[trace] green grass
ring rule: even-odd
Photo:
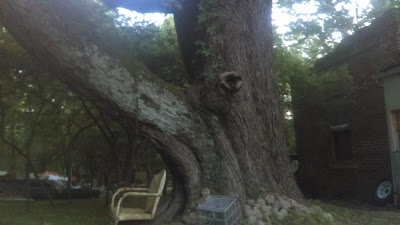
[[[313,201],[310,203],[320,206],[324,211],[332,214],[335,220],[335,224],[342,225],[396,225],[400,224],[400,209],[389,208],[377,207],[363,203],[354,204],[346,202],[335,202],[337,201],[327,202]]]
[[[97,199],[95,200],[73,200],[71,204],[66,201],[56,201],[56,207],[51,207],[48,201],[36,201],[31,203],[31,209],[28,213],[26,202],[16,202],[0,201],[0,225],[111,225],[109,210],[110,209],[104,206],[104,199]],[[353,204],[341,202],[309,201],[309,203],[320,206],[324,212],[328,212],[332,214],[334,218],[334,222],[330,223],[324,220],[321,213],[292,215],[283,221],[272,218],[273,225],[367,225],[396,225],[400,224],[400,210],[396,209],[388,209],[376,207],[364,204]],[[145,201],[140,201],[134,204],[128,200],[126,205],[132,206],[138,204],[143,205]]]
[[[94,200],[73,200],[71,204],[66,201],[55,201],[55,207],[53,208],[48,201],[37,201],[31,202],[31,208],[28,212],[26,202],[10,202],[0,201],[0,225],[76,225],[110,225],[111,223],[109,209],[104,206],[104,199],[98,199]]]

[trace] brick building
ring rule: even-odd
[[[377,182],[384,178],[393,178],[394,191],[399,190],[400,172],[400,157],[398,127],[400,129],[400,9],[390,9],[383,16],[377,19],[369,26],[357,31],[354,35],[347,37],[336,47],[334,51],[316,62],[315,68],[320,71],[325,71],[346,64],[353,78],[354,94],[352,101],[345,102],[340,98],[331,99],[332,110],[328,115],[312,108],[303,107],[294,109],[296,135],[300,164],[298,179],[300,185],[307,195],[324,198],[351,197],[359,197],[364,200],[369,200],[373,196]]]

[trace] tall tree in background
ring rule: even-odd
[[[370,0],[368,6],[365,7],[367,1],[363,1],[364,5],[357,0],[336,0],[338,1],[322,0],[307,1],[299,0],[276,0],[276,6],[293,16],[297,18],[297,20],[289,24],[289,31],[280,37],[287,42],[292,51],[307,58],[312,62],[316,59],[330,52],[345,37],[352,34],[359,29],[368,25],[375,19],[383,14],[385,10],[400,6],[400,1],[396,0]],[[310,8],[316,8],[315,12],[310,13]]]
[[[243,200],[266,191],[275,192],[294,197],[302,197],[290,171],[287,147],[283,131],[283,117],[280,109],[277,79],[272,70],[272,44],[271,11],[272,1],[268,0],[185,0],[171,6],[175,16],[175,23],[184,63],[188,76],[188,83],[185,88],[173,86],[159,79],[141,63],[125,56],[123,42],[116,38],[113,24],[104,16],[106,9],[93,0],[55,0],[51,1],[1,0],[0,5],[0,21],[27,50],[73,88],[116,117],[133,127],[138,120],[141,133],[159,146],[161,154],[173,174],[174,184],[173,204],[164,216],[173,215],[194,204],[199,197],[201,188],[210,188],[213,193],[228,194],[236,196]]]
[[[127,143],[137,135],[126,135],[125,127],[100,112],[95,106],[86,104],[60,81],[32,61],[31,57],[25,52],[4,28],[0,26],[0,53],[3,57],[0,63],[0,152],[0,167],[18,176],[22,175],[27,155],[30,159],[29,164],[31,171],[35,170],[39,173],[49,170],[58,172],[63,174],[72,170],[66,168],[73,163],[75,175],[86,175],[85,178],[93,182],[95,177],[101,178],[105,173],[118,171],[122,162],[131,167],[132,157],[125,157],[137,150],[125,145],[119,146],[118,151],[107,149],[104,135],[95,127],[92,119],[97,121],[101,119],[103,125],[110,127],[117,133],[114,138],[120,143]],[[110,161],[111,155],[115,156],[111,169],[105,170],[104,165]],[[124,176],[121,180],[126,181],[131,176]],[[101,127],[96,122],[97,128]]]

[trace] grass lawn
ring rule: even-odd
[[[335,220],[333,224],[348,225],[400,225],[400,209],[390,208],[377,207],[373,206],[363,203],[358,204],[354,204],[343,202],[336,202],[334,201],[330,202],[312,201],[311,203],[315,204],[321,207],[324,211],[332,214]]]
[[[97,199],[95,200],[73,200],[71,204],[66,201],[55,201],[55,207],[53,208],[48,201],[37,201],[31,202],[31,207],[30,211],[27,211],[27,204],[23,201],[16,202],[6,201],[0,201],[0,225],[110,225],[111,221],[109,215],[109,209],[104,206],[104,199]]]
[[[26,203],[22,201],[17,202],[5,201],[0,201],[0,225],[110,225],[111,221],[109,215],[109,209],[104,206],[104,199],[98,199],[94,200],[73,200],[71,204],[66,201],[56,201],[56,207],[51,207],[48,201],[33,201],[31,209],[28,213]],[[388,209],[376,207],[364,204],[354,204],[339,202],[308,201],[312,204],[320,206],[324,211],[332,214],[334,218],[334,223],[322,223],[323,220],[317,215],[307,215],[303,217],[292,216],[283,221],[274,221],[273,225],[326,225],[331,224],[336,225],[396,225],[400,224],[400,209]]]

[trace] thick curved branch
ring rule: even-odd
[[[186,201],[180,202],[178,207],[171,207],[170,212],[182,208],[194,198],[191,192],[199,189],[201,177],[199,151],[207,151],[211,144],[208,128],[199,114],[186,103],[181,90],[170,86],[150,73],[148,69],[141,64],[136,62],[129,65],[123,58],[117,59],[112,53],[114,49],[109,48],[113,40],[99,23],[93,20],[101,7],[93,0],[53,0],[49,1],[13,0],[0,0],[0,21],[17,40],[21,44],[35,57],[50,68],[54,74],[66,82],[74,89],[103,109],[111,113],[129,126],[137,118],[140,125],[141,134],[162,146],[163,154],[171,160],[178,174],[184,181],[183,188],[187,196]]]
[[[105,29],[104,24],[96,20],[101,9],[96,0],[53,0],[49,1],[15,0],[0,0],[0,21],[17,40],[21,44],[35,57],[51,69],[53,73],[66,82],[74,89],[103,109],[111,113],[122,122],[129,125],[138,118],[141,135],[149,138],[161,147],[162,155],[168,160],[170,165],[182,181],[177,182],[185,194],[185,199],[173,197],[175,202],[179,202],[178,207],[169,207],[176,212],[193,203],[204,177],[211,179],[212,165],[210,158],[216,158],[211,130],[201,115],[201,110],[193,109],[188,103],[195,101],[200,97],[194,92],[189,101],[185,100],[183,91],[176,87],[172,87],[156,77],[142,64],[135,62],[130,64],[119,54],[119,59],[114,56],[121,50],[120,46],[115,49],[111,48],[116,40],[110,34],[113,28]]]
[[[140,63],[134,63],[129,70],[116,58],[106,52],[108,41],[113,40],[91,41],[99,37],[107,37],[104,33],[96,34],[93,30],[103,25],[91,21],[93,8],[101,8],[98,4],[90,0],[55,0],[51,1],[11,0],[1,0],[0,5],[0,21],[19,42],[33,55],[43,63],[49,65],[51,70],[68,83],[71,87],[87,96],[99,96],[97,103],[103,104],[110,111],[116,112],[121,111],[134,117],[138,115],[140,122],[151,125],[164,132],[171,135],[184,135],[188,137],[194,137],[198,128],[199,118],[179,95],[179,89],[171,87],[155,77]],[[92,29],[86,33],[81,27]],[[89,24],[85,25],[75,24],[79,22]]]

